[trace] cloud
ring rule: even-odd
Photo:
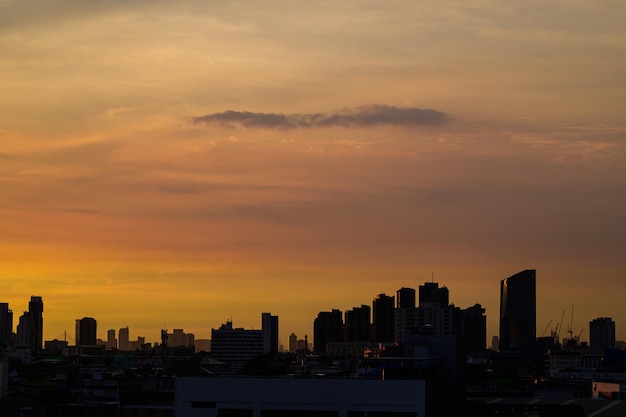
[[[398,107],[379,104],[361,106],[354,109],[346,109],[329,113],[301,114],[260,113],[230,110],[219,113],[213,113],[192,118],[193,124],[209,124],[232,127],[237,126],[248,128],[283,129],[333,127],[368,127],[384,125],[389,126],[428,126],[445,124],[451,120],[449,116],[443,112],[437,110],[406,107]]]

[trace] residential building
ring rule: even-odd
[[[266,353],[274,351],[278,351],[279,328],[278,321],[278,316],[272,315],[269,313],[262,313],[262,321],[263,343],[263,353]]]

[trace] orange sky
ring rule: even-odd
[[[451,301],[463,308],[480,302],[487,309],[489,338],[498,332],[499,281],[523,269],[537,268],[538,333],[575,305],[574,331],[587,340],[589,320],[608,315],[616,320],[618,338],[626,339],[626,308],[623,303],[626,269],[626,130],[623,113],[626,106],[626,7],[620,3],[576,1],[507,3],[493,2],[431,4],[410,2],[272,2],[152,1],[89,3],[73,0],[0,1],[0,301],[9,302],[17,319],[33,294],[44,297],[44,339],[61,338],[66,329],[72,338],[75,318],[97,317],[99,338],[110,328],[131,327],[131,337],[157,341],[161,327],[182,328],[203,339],[230,317],[236,326],[259,328],[261,311],[278,314],[283,344],[291,332],[312,337],[312,323],[318,311],[369,304],[378,293],[394,294],[402,286],[415,287],[432,278],[449,287]]]

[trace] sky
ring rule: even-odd
[[[494,1],[269,1],[153,0],[85,2],[81,0],[0,0],[0,301],[11,303],[15,324],[33,294],[44,299],[44,340],[74,338],[74,320],[88,315],[98,320],[98,337],[105,338],[107,329],[129,326],[131,340],[159,341],[161,328],[182,328],[202,340],[228,319],[237,327],[260,328],[262,311],[279,315],[281,344],[291,332],[313,339],[313,321],[318,312],[370,304],[377,295],[433,280],[449,288],[451,302],[463,309],[478,303],[487,309],[488,343],[498,330],[500,280],[525,269],[537,269],[537,333],[546,335],[561,319],[586,341],[591,319],[608,316],[615,319],[618,339],[626,339],[626,56],[626,4],[614,0]]]

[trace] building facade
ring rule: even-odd
[[[590,347],[593,348],[614,349],[616,345],[615,330],[615,322],[610,317],[601,317],[593,320],[589,323],[590,335]]]
[[[373,342],[378,343],[387,343],[395,341],[395,297],[381,293],[373,301],[372,311],[373,317],[372,323],[373,331]]]
[[[501,281],[500,303],[499,351],[512,351],[529,352],[533,348],[536,338],[536,270],[524,270]]]
[[[262,330],[246,330],[242,328],[233,328],[231,321],[227,321],[218,329],[212,329],[211,336],[211,356],[215,359],[223,362],[236,369],[242,369],[252,359],[263,354],[263,334]]]
[[[341,310],[333,309],[329,312],[320,312],[314,322],[314,346],[313,348],[315,352],[325,353],[327,344],[330,342],[341,342],[344,340],[343,333],[343,320]]]
[[[271,313],[262,313],[262,321],[263,343],[263,353],[266,353],[274,351],[278,351],[279,345],[279,325],[278,316],[274,315],[271,315]]]

